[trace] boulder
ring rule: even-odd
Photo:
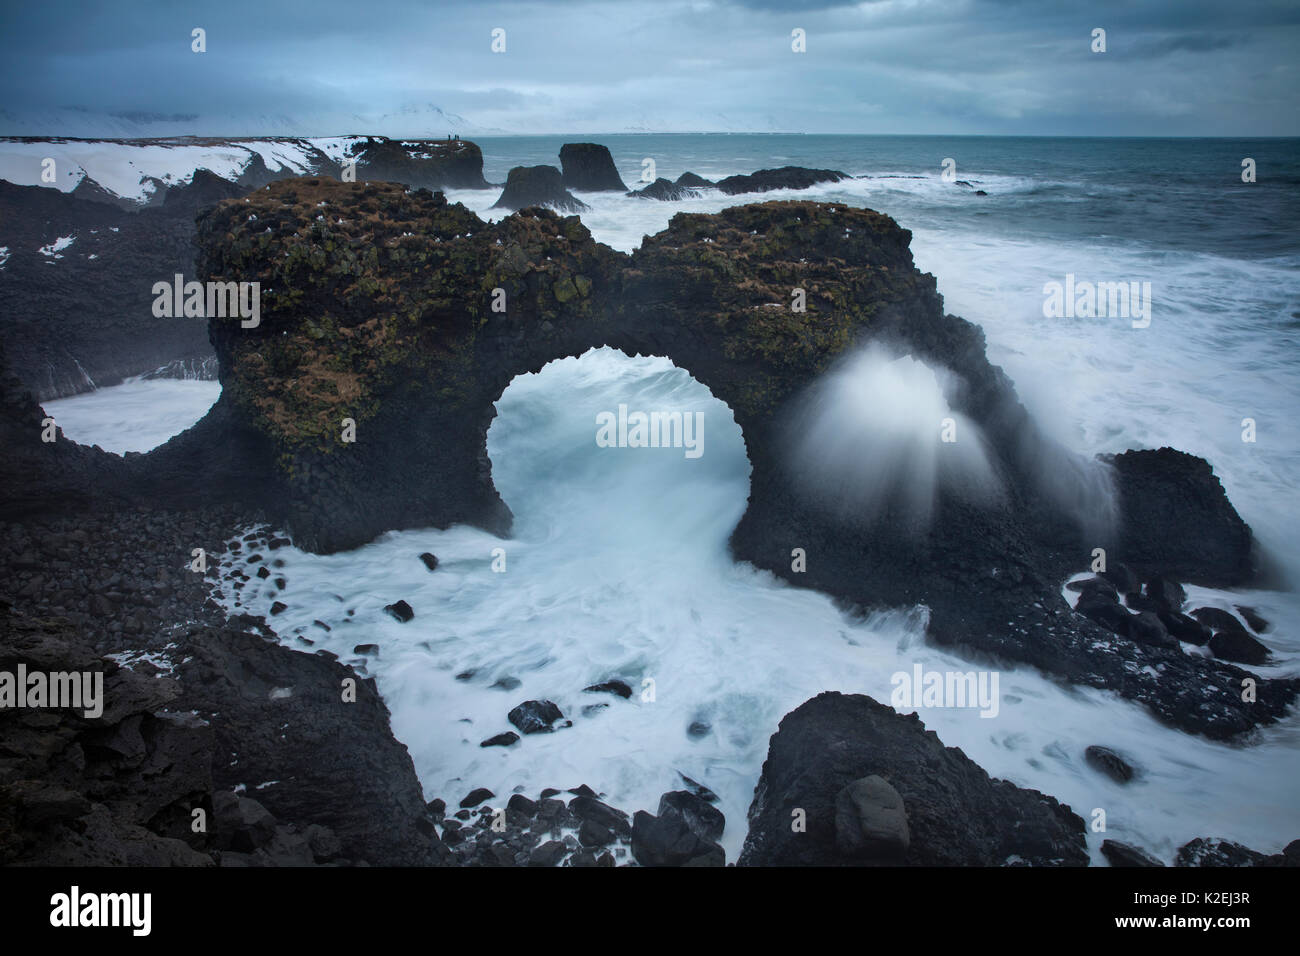
[[[578,212],[588,210],[588,206],[570,194],[565,188],[560,171],[554,167],[542,165],[530,167],[515,167],[510,170],[503,193],[491,208],[515,210],[536,206],[545,206],[564,212]]]
[[[725,815],[703,798],[689,791],[682,790],[667,792],[661,796],[657,814],[661,817],[672,809],[680,813],[690,829],[702,840],[709,842],[719,842],[725,829]]]
[[[847,858],[896,864],[905,858],[910,841],[906,813],[901,796],[886,780],[877,775],[871,775],[847,784],[836,797],[835,808],[836,848]]]
[[[749,813],[750,828],[737,865],[766,866],[863,864],[873,861],[846,857],[840,847],[836,806],[848,785],[873,775],[887,780],[902,799],[910,839],[904,863],[914,866],[1088,865],[1083,820],[1052,797],[991,778],[958,749],[945,747],[915,714],[904,716],[866,696],[822,693],[785,716],[771,742]]]
[[[693,188],[711,187],[715,185],[713,181],[697,175],[692,172],[686,171],[675,181],[675,185]]]
[[[638,810],[633,819],[631,838],[633,856],[643,867],[725,866],[725,853],[719,845],[702,840],[691,828],[681,813],[670,807],[663,815],[657,816]]]
[[[553,731],[555,723],[563,718],[563,713],[552,701],[529,700],[515,707],[508,714],[508,719],[522,734],[528,734]]]
[[[627,186],[622,182],[607,146],[593,143],[569,143],[562,146],[559,153],[562,169],[562,184],[564,188],[581,191],[627,191]]]
[[[438,560],[436,556],[428,552],[423,552],[419,557],[429,571],[434,571],[438,566]]]
[[[585,687],[583,692],[596,693],[611,693],[626,699],[632,697],[632,691],[631,687],[621,680],[614,679]]]
[[[1271,655],[1270,649],[1243,630],[1224,630],[1216,633],[1209,639],[1209,647],[1216,658],[1251,665],[1262,665],[1268,662]]]
[[[1164,863],[1141,848],[1116,840],[1107,839],[1102,842],[1101,851],[1112,867],[1164,867]]]
[[[1190,615],[1216,632],[1231,631],[1246,633],[1246,627],[1231,613],[1222,609],[1213,607],[1202,607],[1192,611]]]
[[[1090,765],[1104,773],[1119,783],[1127,783],[1133,779],[1135,773],[1134,769],[1126,760],[1110,749],[1101,746],[1093,745],[1086,748],[1085,753],[1085,758]]]
[[[399,622],[405,623],[411,621],[414,616],[413,608],[404,600],[400,600],[396,602],[385,606],[384,611]]]
[[[1265,633],[1270,629],[1270,625],[1268,621],[1258,614],[1255,608],[1248,606],[1238,605],[1234,605],[1235,609],[1240,613],[1250,629],[1257,633]]]

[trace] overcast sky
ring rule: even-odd
[[[494,4],[469,0],[221,1],[133,0],[86,4],[36,1],[0,10],[0,134],[55,135],[279,133],[309,135],[369,132],[411,136],[465,134],[728,130],[863,133],[1270,136],[1300,134],[1300,3],[1295,0],[1082,0],[878,0],[842,4],[823,0],[617,0]],[[206,29],[206,53],[191,52],[191,30]],[[1091,52],[1093,28],[1106,29],[1106,53]],[[493,54],[491,32],[505,29],[506,52]],[[790,49],[795,27],[806,32],[806,53]]]

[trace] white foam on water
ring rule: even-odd
[[[43,402],[43,407],[48,416],[53,417],[68,439],[86,445],[98,445],[105,450],[116,453],[149,451],[189,428],[205,415],[221,394],[221,384],[215,381],[166,379],[144,380],[135,378],[121,384],[66,398]]]
[[[889,702],[892,675],[919,663],[928,671],[975,671],[978,666],[923,642],[924,612],[903,609],[858,622],[846,619],[822,594],[793,587],[728,557],[726,539],[746,504],[749,470],[739,432],[728,410],[688,375],[665,360],[598,350],[516,379],[502,397],[488,439],[495,481],[516,516],[515,536],[507,541],[470,528],[395,532],[352,552],[320,556],[282,547],[284,590],[254,577],[231,609],[267,614],[272,600],[288,607],[270,620],[287,644],[305,649],[298,636],[369,669],[392,712],[394,733],[410,750],[427,796],[456,801],[478,785],[493,789],[499,806],[516,787],[534,797],[542,788],[590,785],[621,809],[655,811],[660,793],[680,786],[679,771],[715,790],[728,822],[723,844],[733,861],[745,837],[747,812],[771,735],[784,714],[824,689],[864,694]],[[1054,795],[1088,819],[1094,807],[1106,809],[1108,831],[1088,836],[1095,860],[1102,837],[1128,840],[1167,858],[1194,836],[1222,836],[1274,853],[1300,832],[1300,777],[1294,770],[1300,731],[1295,720],[1261,731],[1253,746],[1219,744],[1159,725],[1143,708],[1104,691],[1059,686],[1029,669],[1001,673],[999,715],[983,719],[975,709],[924,708],[922,718],[948,746],[957,746],[991,774]],[[705,412],[705,456],[687,460],[679,449],[597,448],[595,415],[623,401],[632,409]],[[529,735],[511,748],[481,748],[479,742],[511,728],[506,712],[529,698],[553,700],[574,724],[549,735]],[[1127,755],[1140,769],[1140,778],[1123,787],[1086,765],[1082,751],[1095,743]],[[1262,613],[1298,619],[1293,596],[1251,594]],[[1271,673],[1294,673],[1296,645],[1290,631],[1265,639],[1287,656]],[[635,689],[631,701],[582,689],[615,677]],[[400,624],[382,610],[400,598],[412,604],[416,618]],[[417,557],[426,550],[439,556],[439,568],[430,574]],[[505,573],[492,571],[494,548],[505,549]],[[379,657],[360,657],[355,646],[379,644]],[[646,678],[654,680],[654,702],[640,699]],[[491,687],[503,677],[521,681],[513,690]],[[710,727],[701,738],[687,734],[696,721]],[[609,704],[586,716],[584,706]]]

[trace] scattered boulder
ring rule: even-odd
[[[364,656],[379,656],[379,645],[372,643],[354,645],[353,653]]]
[[[481,742],[480,747],[505,746],[511,746],[520,740],[519,735],[512,731],[508,731],[500,734],[495,735]]]
[[[568,809],[579,819],[593,821],[617,833],[626,835],[631,833],[631,825],[627,814],[600,801],[593,796],[582,795],[576,797],[569,802]]]
[[[1100,576],[1114,585],[1117,591],[1122,594],[1127,594],[1140,591],[1141,583],[1136,573],[1124,563],[1115,563],[1100,573]]]
[[[583,692],[596,693],[612,693],[628,700],[632,695],[632,688],[621,680],[614,679],[585,687]]]
[[[633,819],[631,839],[633,856],[643,867],[725,866],[725,851],[717,844],[702,840],[691,828],[682,814],[670,806],[665,814],[657,816],[638,810]]]
[[[1172,636],[1181,641],[1201,646],[1208,644],[1213,632],[1208,626],[1185,614],[1179,613],[1174,614],[1162,612],[1158,615],[1161,621]]]
[[[551,840],[535,848],[530,854],[528,860],[528,867],[553,867],[558,865],[568,853],[568,848],[563,842],[556,840]]]
[[[1177,852],[1174,865],[1178,867],[1235,867],[1260,865],[1266,858],[1265,854],[1260,853],[1235,842],[1213,838],[1197,838],[1182,846]]]
[[[1178,649],[1179,645],[1177,638],[1171,636],[1156,613],[1151,610],[1143,610],[1129,618],[1128,623],[1129,638],[1137,643],[1151,646]]]
[[[716,842],[720,840],[725,828],[725,815],[703,798],[689,791],[681,790],[666,793],[661,796],[657,814],[662,817],[671,810],[679,812],[691,830],[702,840],[709,842]]]
[[[1077,592],[1083,595],[1088,595],[1107,599],[1113,602],[1118,601],[1118,593],[1115,585],[1105,577],[1095,576],[1094,577],[1070,582],[1066,585],[1067,590]]]
[[[1170,614],[1176,614],[1180,612],[1186,600],[1186,591],[1178,582],[1161,575],[1155,575],[1148,579],[1145,589],[1145,594],[1159,605],[1153,610]]]
[[[1101,851],[1112,867],[1165,867],[1164,863],[1141,848],[1116,840],[1107,839],[1102,842]]]
[[[682,174],[675,182],[676,185],[694,188],[712,187],[716,184],[712,181],[688,171]]]
[[[901,862],[906,855],[910,840],[905,809],[902,798],[894,787],[879,775],[871,775],[851,782],[838,793],[835,804],[836,847],[845,857],[891,863]]]
[[[414,616],[413,608],[404,600],[400,600],[384,607],[384,611],[399,622],[406,623],[412,620]]]
[[[1209,639],[1209,647],[1216,658],[1251,665],[1264,665],[1271,657],[1269,649],[1263,644],[1243,630],[1224,630],[1216,633]]]
[[[461,800],[459,805],[461,809],[467,809],[472,808],[480,804],[485,800],[496,796],[489,788],[476,788],[469,793],[465,798]]]
[[[547,206],[562,212],[581,212],[590,208],[565,189],[560,171],[553,166],[514,167],[510,170],[503,193],[492,208],[508,209],[513,211],[534,206]]]
[[[1235,631],[1245,633],[1245,627],[1236,617],[1229,612],[1216,607],[1202,607],[1192,611],[1191,615],[1199,621],[1211,628],[1214,632],[1229,631]]]
[[[1074,610],[1110,631],[1126,638],[1129,637],[1130,622],[1133,617],[1132,613],[1118,603],[1115,597],[1109,597],[1102,591],[1097,590],[1082,594]]]
[[[1257,613],[1256,609],[1250,606],[1234,605],[1236,609],[1242,616],[1251,630],[1258,634],[1267,632],[1270,628],[1269,622]]]
[[[429,571],[434,571],[438,566],[438,560],[436,556],[429,552],[424,552],[418,556]]]
[[[627,191],[627,186],[622,182],[608,148],[602,145],[593,143],[569,143],[562,146],[559,153],[562,169],[562,184],[564,188],[581,191]]]
[[[1085,753],[1085,760],[1096,769],[1106,774],[1119,783],[1128,783],[1135,776],[1135,770],[1129,763],[1113,751],[1101,746],[1093,745],[1086,748]]]
[[[555,723],[563,718],[563,714],[553,702],[531,700],[518,705],[508,713],[508,719],[522,734],[528,734],[553,731]]]

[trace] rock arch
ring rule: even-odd
[[[578,218],[531,207],[490,225],[440,194],[386,183],[286,180],[199,214],[199,279],[261,282],[263,310],[257,327],[211,318],[209,332],[221,366],[222,396],[204,421],[151,454],[104,463],[93,491],[68,478],[90,498],[165,502],[182,507],[231,500],[287,525],[299,546],[322,553],[357,547],[386,530],[465,523],[508,534],[511,515],[492,484],[485,442],[496,400],[515,376],[598,346],[670,358],[733,410],[752,466],[749,505],[731,540],[734,555],[792,580],[861,605],[927,604],[932,635],[1142,700],[1167,721],[1218,737],[1279,717],[1296,692],[1296,681],[1248,706],[1230,692],[1207,706],[1192,689],[1205,686],[1206,670],[1230,689],[1240,671],[1133,644],[1127,658],[1102,648],[1111,636],[1069,611],[1057,590],[1066,573],[1081,569],[1096,545],[1152,574],[1176,567],[1185,581],[1242,584],[1257,573],[1250,534],[1201,460],[1119,456],[1121,522],[1110,540],[1089,540],[1039,478],[1044,457],[1062,454],[1039,435],[1002,371],[987,362],[981,329],[945,312],[933,278],[914,269],[909,232],[879,213],[838,204],[794,201],[732,207],[714,215],[681,214],[629,256],[597,244]],[[868,528],[839,525],[800,500],[783,474],[777,435],[784,408],[846,349],[878,340],[961,378],[951,406],[982,427],[1007,496],[996,508],[940,499],[930,528],[918,538],[885,518]],[[789,554],[798,546],[808,553],[807,572],[793,573]],[[356,422],[356,443],[339,441],[345,417]],[[806,312],[791,309],[794,289],[805,290]],[[498,289],[505,293],[505,312],[492,311]],[[74,456],[79,475],[94,465]]]

